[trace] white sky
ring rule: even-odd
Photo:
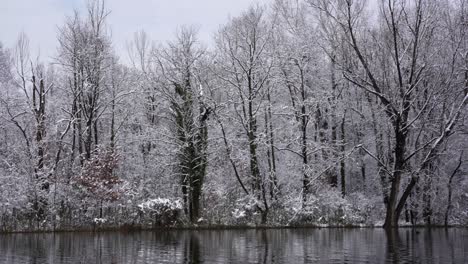
[[[171,39],[178,26],[185,25],[195,25],[199,27],[199,39],[208,45],[212,40],[212,35],[219,27],[227,21],[228,17],[238,15],[250,5],[254,3],[268,4],[273,0],[106,0],[106,6],[112,12],[108,18],[108,23],[112,30],[113,46],[119,56],[125,61],[127,57],[126,43],[132,39],[135,31],[144,30],[152,40],[159,42]],[[87,0],[0,0],[0,41],[7,47],[13,46],[20,32],[25,32],[30,39],[31,53],[36,55],[39,51],[42,60],[49,61],[56,54],[57,46],[57,35],[58,27],[62,25],[66,16],[71,15],[74,9],[84,10]]]

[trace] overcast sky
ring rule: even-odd
[[[181,25],[195,25],[199,27],[199,39],[209,45],[212,35],[220,26],[226,22],[229,16],[237,16],[251,4],[258,2],[264,4],[269,3],[273,0],[106,0],[106,6],[111,12],[107,22],[112,30],[113,45],[117,53],[126,60],[127,54],[126,43],[133,38],[134,31],[145,30],[152,40],[159,42],[171,39],[177,27]],[[35,54],[40,51],[41,59],[48,61],[56,54],[57,46],[57,28],[63,24],[66,16],[71,15],[74,9],[84,10],[87,0],[2,0],[0,11],[0,40],[6,47],[12,47],[21,31],[25,32],[30,40],[31,51]]]

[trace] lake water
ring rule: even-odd
[[[316,229],[312,229],[206,230],[119,232],[88,233],[86,232],[74,233],[12,234],[0,234],[0,263],[289,263],[445,263],[468,263],[468,229],[456,228],[446,229],[401,229],[397,232],[387,233],[381,229],[345,229],[333,228]]]

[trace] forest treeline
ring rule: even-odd
[[[102,0],[88,2],[86,10],[65,18],[57,31],[57,53],[48,64],[30,55],[28,36],[21,33],[14,47],[0,47],[0,230],[25,230],[76,229],[89,227],[223,225],[379,225],[395,227],[402,223],[414,225],[468,225],[467,135],[468,65],[468,3],[463,0],[390,0],[382,1],[324,0],[275,0],[269,6],[253,5],[238,16],[230,18],[213,35],[212,45],[206,46],[197,39],[197,28],[190,26],[180,27],[168,43],[155,43],[143,32],[137,32],[128,45],[130,63],[122,63],[114,50],[107,18],[111,14]]]

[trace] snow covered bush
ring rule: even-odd
[[[123,181],[113,173],[116,168],[118,161],[118,155],[111,149],[97,149],[94,157],[88,161],[85,161],[80,175],[73,179],[75,184],[84,191],[87,195],[99,200],[116,201],[121,195],[120,189],[118,187]]]
[[[230,222],[232,209],[236,206],[237,196],[236,192],[231,189],[227,188],[220,188],[219,184],[206,184],[203,188],[203,201],[204,209],[202,213],[208,224],[213,225],[225,225]]]
[[[141,219],[143,224],[150,224],[153,226],[169,226],[174,225],[181,219],[179,219],[182,214],[183,205],[179,199],[157,198],[155,199],[151,199],[137,205],[139,209]]]
[[[384,207],[381,203],[381,197],[366,196],[363,192],[355,192],[350,194],[345,198],[351,205],[352,210],[359,220],[356,224],[375,225],[379,221],[381,221],[383,216],[385,212]]]
[[[291,209],[294,211],[294,217],[289,224],[294,225],[301,225],[305,224],[320,225],[342,226],[353,225],[358,225],[368,223],[367,219],[373,204],[361,194],[353,194],[345,198],[344,199],[338,191],[330,190],[326,190],[310,196],[303,207],[301,206],[296,206]]]
[[[240,225],[246,225],[255,223],[257,216],[261,216],[258,208],[262,208],[261,202],[254,197],[250,195],[251,196],[246,196],[237,200],[236,202],[236,206],[231,213],[233,224]]]

